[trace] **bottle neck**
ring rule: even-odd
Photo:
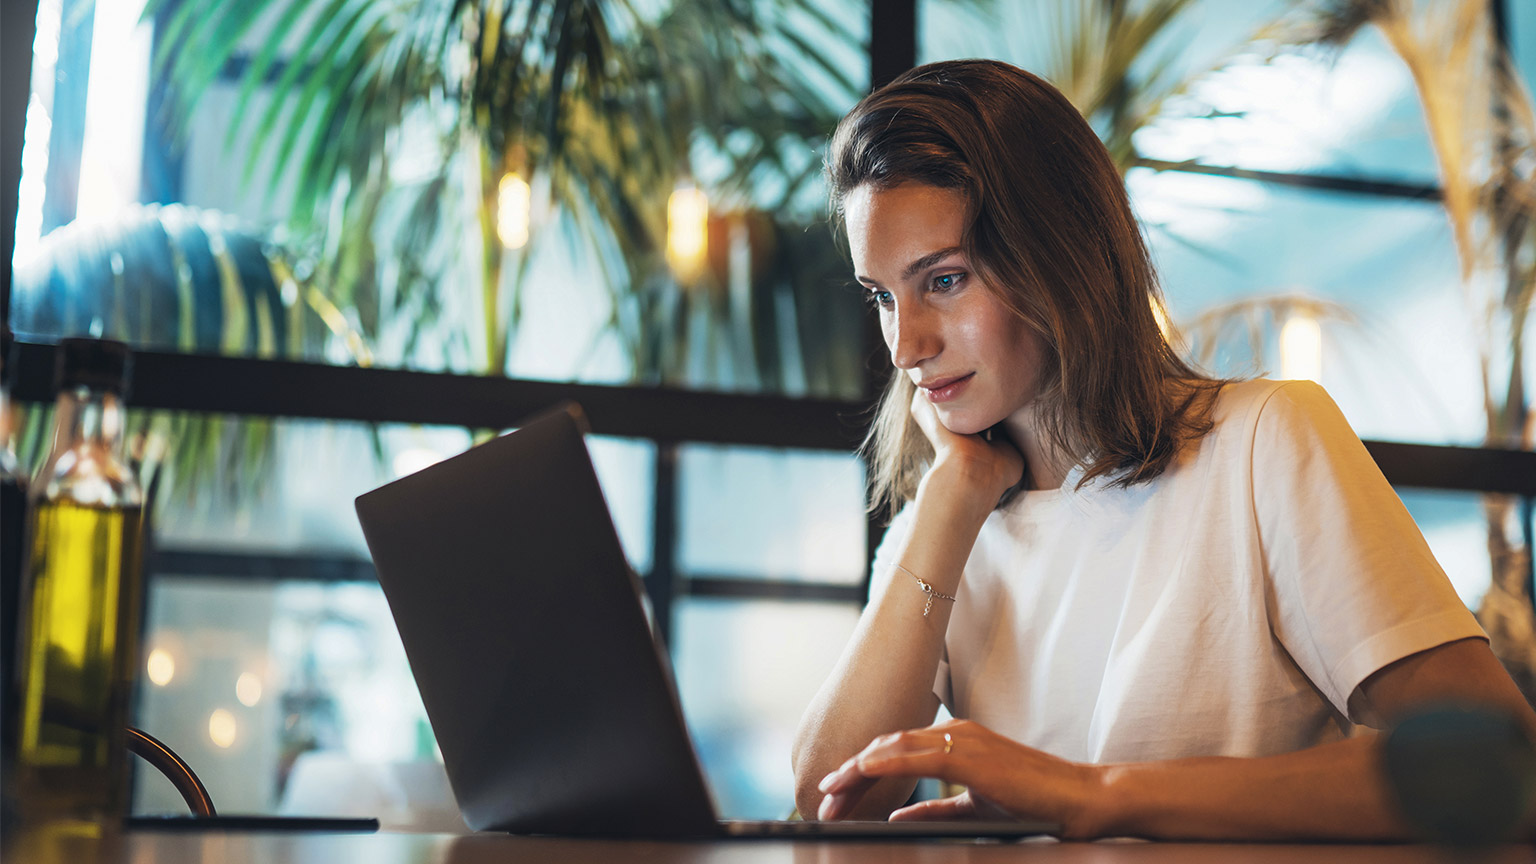
[[[114,454],[119,454],[125,425],[125,414],[121,399],[115,394],[83,387],[78,387],[59,392],[56,403],[54,451],[60,452],[82,443],[89,443],[100,447]]]
[[[29,494],[37,501],[69,500],[82,505],[100,507],[138,506],[142,499],[137,482],[122,455],[125,426],[125,412],[121,399],[115,395],[81,387],[61,391],[56,402],[52,448],[30,487]]]

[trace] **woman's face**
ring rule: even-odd
[[[961,434],[978,433],[1007,418],[1026,419],[1023,413],[1034,399],[1045,354],[1044,342],[985,285],[970,267],[960,248],[967,208],[962,193],[910,181],[879,192],[868,183],[855,189],[844,199],[844,212],[856,277],[878,309],[882,331],[894,365],[908,374],[948,429]]]

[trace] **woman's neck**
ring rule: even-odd
[[[1028,488],[1034,490],[1052,490],[1060,488],[1077,461],[1070,456],[1051,446],[1046,436],[1042,434],[1032,409],[1025,408],[1002,422],[1014,444],[1024,457],[1028,474]]]

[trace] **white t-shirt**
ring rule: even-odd
[[[1349,730],[1350,698],[1363,679],[1397,659],[1459,638],[1486,636],[1452,588],[1411,518],[1325,390],[1313,383],[1258,380],[1224,386],[1214,408],[1215,427],[1155,480],[1126,489],[1110,488],[1101,479],[1075,491],[1082,470],[1074,468],[1060,490],[1026,492],[988,518],[965,565],[934,690],[952,714],[1071,761],[1106,763],[1212,755],[1259,756],[1291,751],[1343,738]],[[893,573],[891,557],[912,525],[910,507],[893,520],[874,562],[875,590],[920,590],[910,577]]]

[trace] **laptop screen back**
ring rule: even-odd
[[[689,741],[662,651],[651,637],[638,596],[640,584],[627,566],[581,434],[584,423],[574,405],[356,499],[357,512],[463,815],[473,830],[620,836],[705,836],[716,831],[710,800]]]

